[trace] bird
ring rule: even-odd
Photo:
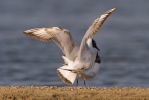
[[[101,60],[98,54],[98,53],[97,51],[96,58],[95,62],[93,66],[93,68],[92,66],[89,70],[85,70],[80,73],[79,73],[76,75],[80,78],[83,78],[84,80],[84,85],[86,88],[85,80],[90,78],[94,77],[99,70],[99,65],[101,62]],[[77,87],[78,85],[78,77],[77,79]],[[72,70],[70,70],[66,69],[66,70],[70,71],[74,71]],[[78,72],[73,72],[76,73]]]
[[[29,29],[23,32],[25,34],[39,40],[46,42],[53,40],[60,48],[63,51],[64,55],[62,55],[63,61],[64,59],[64,64],[60,67],[57,69],[57,73],[61,80],[66,83],[66,84],[71,85],[73,84],[76,78],[77,78],[77,87],[78,85],[78,78],[82,78],[84,81],[84,86],[86,86],[86,82],[85,84],[86,79],[93,78],[98,73],[100,65],[101,60],[100,59],[100,55],[99,57],[98,53],[100,50],[97,46],[95,41],[93,38],[93,37],[101,27],[102,25],[105,21],[117,8],[112,8],[104,13],[96,19],[93,22],[86,32],[82,39],[80,46],[76,43],[74,41],[72,37],[70,32],[66,29],[58,27],[45,27]]]

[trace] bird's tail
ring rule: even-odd
[[[70,66],[63,66],[57,69],[57,71],[58,75],[62,81],[66,83],[67,84],[72,85],[74,82],[76,78],[77,74],[75,73],[74,73],[67,68]],[[67,69],[68,69],[68,70],[67,71]]]

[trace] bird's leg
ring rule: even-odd
[[[85,88],[86,86],[85,80],[86,81],[84,78],[84,84]]]
[[[77,87],[78,85],[78,77],[77,79]]]

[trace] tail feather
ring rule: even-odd
[[[66,83],[67,84],[72,85],[74,82],[76,78],[76,73],[74,73],[68,70],[65,70],[66,68],[66,66],[64,66],[57,69],[57,71],[58,75],[62,81]],[[63,69],[64,67],[65,69]]]
[[[66,56],[62,56],[62,57],[64,60],[65,64],[67,64],[71,62]]]

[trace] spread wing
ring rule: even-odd
[[[71,57],[71,53],[75,50],[77,50],[78,47],[77,44],[75,44],[73,39],[69,31],[68,30],[56,27],[48,27],[46,28],[36,28],[27,30],[22,33],[27,34],[25,35],[30,36],[34,38],[39,39],[39,40],[47,42],[48,41],[53,40],[61,49],[67,58],[71,60],[72,58],[72,60],[75,59],[72,55]]]
[[[101,26],[109,16],[110,15],[116,10],[116,8],[112,8],[114,9],[111,9],[107,11],[94,21],[87,31],[82,40],[79,51],[79,59],[84,58],[84,56],[83,58],[84,52],[88,52],[89,50],[88,51],[89,48],[86,42],[87,42],[88,39],[93,37],[93,35],[95,35],[100,28]]]

